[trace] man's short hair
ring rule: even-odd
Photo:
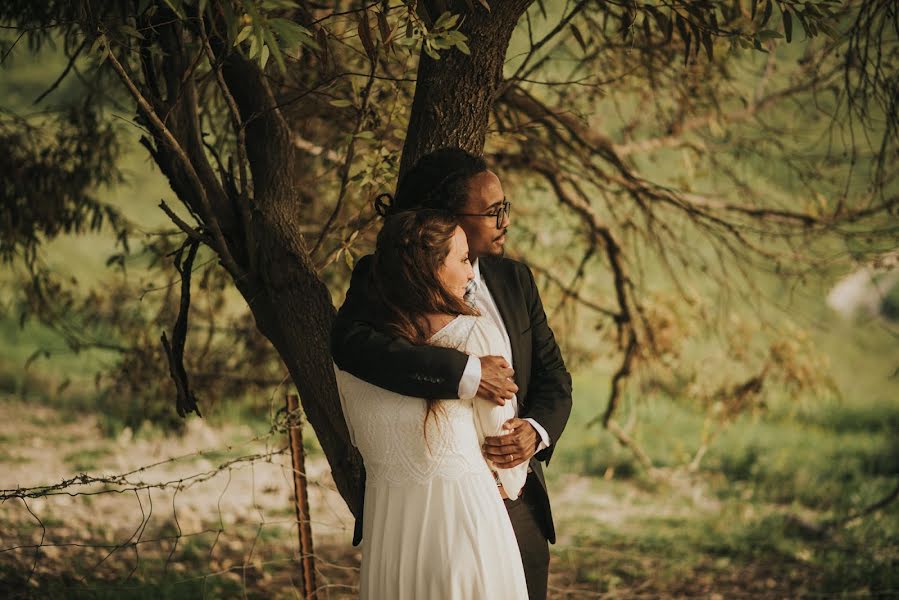
[[[467,199],[469,181],[473,176],[488,170],[486,161],[482,158],[457,147],[446,147],[424,155],[415,164],[403,177],[399,183],[396,194],[389,210],[391,214],[405,210],[420,208],[430,208],[455,213],[462,211]]]

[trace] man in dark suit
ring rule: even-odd
[[[547,320],[533,275],[525,264],[503,257],[511,209],[497,176],[488,169],[484,160],[457,148],[446,148],[422,157],[403,179],[388,213],[423,207],[446,210],[458,215],[468,241],[476,279],[465,296],[485,317],[492,319],[508,339],[512,365],[499,356],[476,358],[449,348],[412,344],[384,333],[383,321],[373,303],[367,299],[372,257],[364,257],[356,265],[344,305],[340,309],[332,331],[332,354],[338,367],[364,380],[394,392],[417,397],[449,399],[481,396],[497,403],[516,402],[516,416],[505,424],[506,434],[486,439],[484,453],[499,467],[506,468],[529,462],[528,476],[520,498],[505,501],[522,556],[530,598],[546,598],[549,556],[548,542],[555,543],[555,531],[541,463],[548,462],[571,413],[571,380]],[[353,544],[360,543],[361,519],[357,523]],[[497,568],[502,568],[502,557],[497,557]]]

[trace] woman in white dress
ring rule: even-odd
[[[499,435],[502,424],[513,416],[511,402],[502,407],[478,398],[469,401],[412,398],[382,389],[335,368],[343,410],[352,440],[363,456],[367,476],[364,503],[360,598],[376,600],[497,599],[517,600],[528,596],[519,549],[502,497],[518,498],[526,476],[527,463],[513,469],[499,470],[485,460],[480,448],[486,435]],[[478,356],[504,354],[501,332],[463,301],[467,285],[473,277],[465,234],[451,215],[430,209],[389,216],[379,234],[372,272],[371,288],[392,333],[409,341],[451,347]]]

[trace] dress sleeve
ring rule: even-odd
[[[348,411],[346,396],[347,391],[346,388],[349,383],[347,373],[339,369],[335,362],[333,363],[340,401],[341,405],[342,413],[348,429],[350,442],[354,446],[356,446],[356,438],[354,429],[351,420],[346,417],[349,414]]]
[[[508,401],[502,406],[476,396],[473,401],[475,425],[480,444],[484,443],[485,437],[503,434],[502,425],[515,416],[514,404]],[[511,358],[499,330],[489,319],[478,317],[478,321],[472,329],[466,345],[466,351],[475,356],[494,355],[501,355],[511,363]],[[517,498],[524,484],[527,474],[527,462],[510,469],[498,469],[488,461],[492,471],[496,471],[508,495],[512,498]]]

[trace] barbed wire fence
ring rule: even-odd
[[[287,396],[285,407],[274,414],[268,432],[235,443],[181,454],[112,475],[92,475],[81,473],[52,484],[0,490],[0,595],[6,598],[55,597],[66,594],[105,597],[156,590],[168,597],[240,597],[344,598],[357,595],[359,555],[350,545],[353,521],[330,477],[325,459],[306,461],[302,440],[302,420],[296,396]],[[313,528],[321,545],[313,550]],[[310,503],[317,518],[310,518]],[[127,528],[117,521],[132,521]]]

